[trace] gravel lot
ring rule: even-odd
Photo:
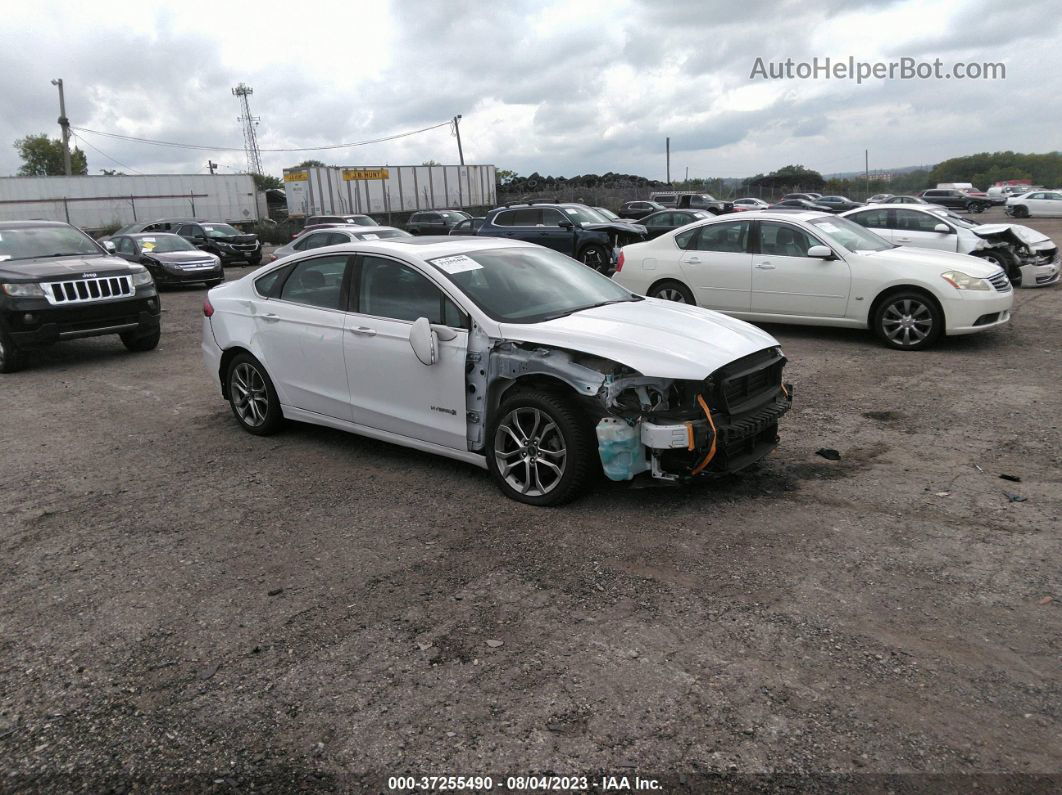
[[[0,501],[0,790],[132,787],[382,789],[386,775],[612,771],[616,773],[793,772],[1062,773],[1062,542],[1060,538],[1062,289],[1019,290],[1010,328],[948,341],[924,354],[891,353],[860,332],[772,326],[788,357],[797,396],[778,449],[755,475],[693,488],[600,485],[590,496],[564,509],[533,509],[504,499],[479,469],[325,429],[296,425],[267,440],[244,434],[208,381],[199,359],[201,289],[166,292],[162,344],[153,354],[128,355],[115,337],[74,342],[47,351],[24,373],[2,378]],[[1028,222],[1062,241],[1062,222]],[[821,446],[840,450],[839,462],[816,456]]]

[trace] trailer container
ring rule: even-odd
[[[0,177],[0,220],[47,220],[64,221],[92,232],[115,226],[168,217],[200,217],[233,224],[246,225],[265,217],[264,198],[260,198],[251,175],[152,175]]]
[[[482,207],[496,205],[496,167],[492,165],[441,165],[437,166],[399,166],[297,167],[283,170],[289,217],[351,213],[373,214],[410,212],[422,209]]]

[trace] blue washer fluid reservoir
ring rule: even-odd
[[[630,480],[637,474],[650,469],[645,454],[645,449],[640,440],[640,433],[637,427],[633,427],[623,420],[609,417],[601,420],[596,427],[596,433],[598,440],[598,448],[604,472],[609,479],[616,481]]]

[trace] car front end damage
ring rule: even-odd
[[[624,246],[635,243],[642,242],[647,239],[647,231],[644,225],[632,222],[616,222],[605,224],[584,224],[581,229],[594,232],[609,253],[611,265],[615,265],[620,249]]]
[[[1062,274],[1062,261],[1057,245],[1047,236],[1026,226],[1007,224],[980,225],[972,230],[983,242],[981,249],[999,248],[1006,251],[1014,258],[1014,269],[1008,269],[1008,275],[1015,287],[1045,287],[1058,283]]]
[[[469,450],[485,451],[489,419],[507,391],[523,381],[538,387],[570,388],[595,429],[603,471],[610,480],[627,481],[645,472],[662,481],[686,481],[740,471],[763,459],[778,443],[778,420],[791,408],[793,389],[781,379],[786,359],[777,345],[727,363],[700,381],[645,376],[629,367],[597,356],[537,344],[489,339],[474,333],[468,354],[467,383],[467,413]]]

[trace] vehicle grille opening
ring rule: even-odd
[[[123,296],[131,296],[134,292],[129,275],[73,280],[43,284],[46,299],[53,305],[62,304],[81,303]]]
[[[1000,313],[992,313],[983,315],[977,318],[973,325],[978,326],[987,325],[995,322],[1000,318]]]
[[[1003,271],[1000,271],[987,279],[997,291],[1004,292],[1008,292],[1013,289],[1009,279]]]

